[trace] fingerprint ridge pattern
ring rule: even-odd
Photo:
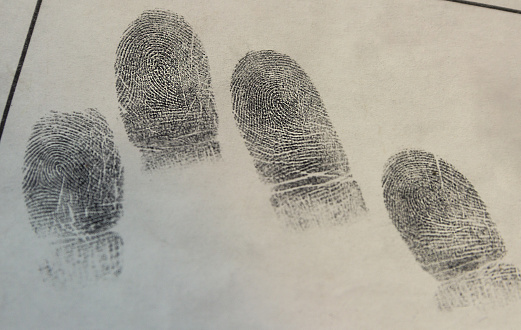
[[[120,275],[123,267],[122,252],[123,241],[119,234],[112,232],[105,232],[100,234],[83,236],[68,241],[55,244],[55,253],[51,258],[47,258],[40,266],[40,272],[43,276],[44,281],[57,285],[65,286],[71,283],[81,283],[90,282],[103,278],[116,277]]]
[[[384,202],[394,225],[423,269],[442,282],[437,295],[440,309],[447,310],[454,307],[475,306],[488,303],[486,299],[495,300],[499,295],[508,300],[518,294],[521,284],[518,270],[513,266],[495,263],[507,254],[504,243],[483,202],[472,184],[450,164],[428,152],[417,150],[404,150],[391,157],[386,164],[382,181],[383,187]]]
[[[273,187],[271,202],[276,212],[291,227],[303,229],[312,226],[319,225],[347,223],[354,221],[357,215],[365,213],[366,207],[359,187],[352,177],[346,155],[329,118],[320,96],[307,75],[297,63],[288,56],[269,50],[248,53],[238,63],[232,76],[231,86],[234,116],[247,148],[253,158],[255,166],[262,180]]]
[[[479,308],[498,307],[503,307],[510,303],[521,299],[521,273],[518,268],[510,264],[493,262],[481,268],[467,273],[455,279],[445,281],[441,283],[436,294],[436,299],[440,310],[450,311],[455,308],[474,306]]]
[[[54,242],[55,253],[40,269],[45,278],[65,282],[74,278],[118,275],[121,271],[120,259],[122,240],[116,233],[108,232],[116,223],[122,214],[123,184],[123,169],[118,151],[113,141],[113,134],[104,117],[96,109],[88,109],[82,112],[64,113],[53,112],[37,121],[33,128],[26,150],[23,170],[24,174],[22,187],[31,225],[37,236]]]
[[[200,40],[183,17],[171,12],[162,10],[147,10],[126,29],[117,48],[115,65],[116,79],[116,87],[122,118],[130,141],[141,150],[146,169],[152,169],[220,159],[220,147],[216,140],[218,119],[216,114],[209,70],[208,60]]]

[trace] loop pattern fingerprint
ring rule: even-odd
[[[506,255],[506,249],[503,241],[483,202],[472,184],[458,171],[452,165],[430,153],[419,150],[404,150],[390,158],[385,168],[382,181],[384,201],[392,222],[424,270],[442,282],[436,295],[440,309],[448,310],[457,307],[476,305],[499,304],[504,300],[521,297],[521,274],[515,266],[495,262]]]
[[[333,127],[319,94],[306,74],[295,61],[288,56],[269,50],[249,53],[239,61],[232,76],[231,87],[235,120],[262,180],[274,186],[271,201],[278,215],[294,228],[305,228],[318,225],[349,223],[358,215],[365,213],[366,209],[362,195],[357,183],[353,180],[346,155]]]

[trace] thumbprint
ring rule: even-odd
[[[287,222],[290,227],[303,229],[314,225],[339,224],[352,222],[356,215],[366,212],[366,207],[358,184],[353,180],[346,155],[330,121],[320,96],[307,75],[299,65],[288,56],[272,51],[258,51],[249,53],[238,62],[232,77],[231,87],[235,120],[262,180],[273,187],[271,202],[279,217]]]
[[[145,12],[127,28],[118,46],[115,65],[116,79],[116,87],[122,117],[129,139],[142,153],[145,170],[220,158],[220,147],[216,140],[217,130],[217,115],[215,111],[208,61],[201,42],[189,24],[184,21],[183,17],[167,11],[153,10]]]
[[[521,277],[518,269],[513,266],[502,264],[495,266],[491,264],[504,256],[506,251],[503,241],[483,202],[471,183],[450,164],[430,153],[418,150],[405,150],[390,158],[386,166],[383,177],[383,192],[385,204],[393,223],[423,269],[442,282],[438,291],[437,298],[440,309],[449,310],[455,307],[476,306],[491,304],[498,304],[513,297],[517,297],[521,292]]]
[[[121,272],[120,255],[122,240],[118,234],[106,231],[115,225],[122,213],[122,199],[123,171],[118,152],[113,141],[113,134],[103,116],[93,108],[82,112],[75,112],[71,114],[54,112],[38,121],[33,128],[26,151],[24,165],[23,191],[32,227],[39,237],[53,240],[56,254],[41,267],[45,276],[63,282],[84,278],[99,278],[111,275],[117,275]]]

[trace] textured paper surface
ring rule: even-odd
[[[521,225],[518,220],[521,209],[521,111],[521,69],[519,65],[521,16],[513,14],[441,1],[182,1],[90,1],[83,3],[44,0],[0,145],[0,327],[7,329],[146,329],[440,329],[515,328],[521,324],[517,305],[494,311],[456,310],[450,313],[438,312],[434,298],[438,282],[421,269],[392,224],[383,203],[381,180],[383,166],[389,157],[404,148],[419,148],[434,153],[452,164],[474,184],[503,237],[508,251],[507,260],[521,266]],[[370,213],[358,224],[296,232],[282,226],[269,203],[269,188],[261,183],[233,119],[229,79],[239,59],[250,50],[272,49],[290,56],[307,72],[322,98],[350,161],[352,173],[361,188]],[[21,189],[23,158],[32,125],[50,111],[71,112],[94,107],[106,117],[115,135],[125,169],[124,214],[115,228],[124,240],[124,270],[118,278],[73,289],[57,289],[43,282],[37,269],[46,249],[30,227]],[[218,116],[222,162],[149,173],[142,172],[139,151],[128,141],[118,110],[114,72],[115,51],[123,31],[144,9],[168,9],[185,17],[201,40],[208,56]],[[6,99],[34,6],[33,1],[1,2],[2,44],[0,95]],[[516,1],[497,1],[497,5],[514,6]]]

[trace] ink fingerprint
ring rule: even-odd
[[[95,110],[89,109],[83,112],[75,112],[71,114],[54,112],[38,121],[33,128],[26,151],[24,165],[23,191],[32,227],[39,237],[54,240],[57,247],[55,256],[48,262],[47,273],[67,273],[82,272],[88,277],[88,271],[94,271],[97,255],[106,262],[113,262],[111,268],[114,274],[118,274],[121,270],[118,262],[113,261],[119,257],[119,252],[112,258],[107,259],[97,252],[109,248],[119,251],[122,241],[116,233],[108,235],[106,231],[115,225],[122,213],[123,179],[123,172],[118,151],[114,145],[112,132],[102,115]],[[90,262],[91,267],[86,264],[81,258]],[[53,270],[49,270],[52,264]]]
[[[55,254],[46,260],[40,267],[40,272],[42,273],[44,281],[51,281],[55,284],[66,285],[70,283],[80,283],[91,282],[100,279],[109,277],[118,276],[122,271],[121,251],[123,243],[122,239],[117,233],[111,232],[107,232],[91,236],[85,236],[57,243],[55,249]]]
[[[474,306],[481,308],[486,308],[490,306],[497,307],[505,306],[521,299],[521,273],[517,267],[509,264],[499,263],[492,263],[492,264],[470,272],[457,279],[453,280],[445,281],[440,285],[436,294],[439,309],[447,311],[456,308]]]
[[[351,223],[355,216],[367,210],[358,184],[353,180],[346,155],[333,128],[319,94],[307,75],[297,63],[288,56],[272,51],[258,51],[249,53],[238,62],[232,77],[231,87],[235,120],[254,162],[256,168],[264,182],[273,185],[273,194],[270,200],[278,215],[294,228],[305,228],[316,225]]]
[[[118,47],[115,65],[116,79],[116,88],[122,116],[130,141],[141,150],[146,170],[220,158],[220,148],[216,140],[217,130],[217,117],[211,85],[208,61],[201,42],[189,24],[179,15],[167,11],[154,10],[146,11],[126,29]]]
[[[471,183],[451,165],[443,160],[436,158],[433,154],[418,150],[405,150],[392,157],[387,164],[383,176],[383,190],[385,204],[393,223],[421,266],[438,280],[443,281],[437,296],[441,307],[464,305],[464,303],[455,301],[447,295],[451,288],[457,288],[451,293],[455,296],[463,296],[469,290],[493,290],[493,283],[502,281],[502,285],[510,286],[509,280],[501,281],[511,277],[514,267],[500,267],[490,271],[488,263],[501,259],[506,253],[504,243],[490,217],[485,205]],[[518,291],[519,284],[502,292],[496,291],[500,295]],[[486,295],[476,298],[481,301]]]

